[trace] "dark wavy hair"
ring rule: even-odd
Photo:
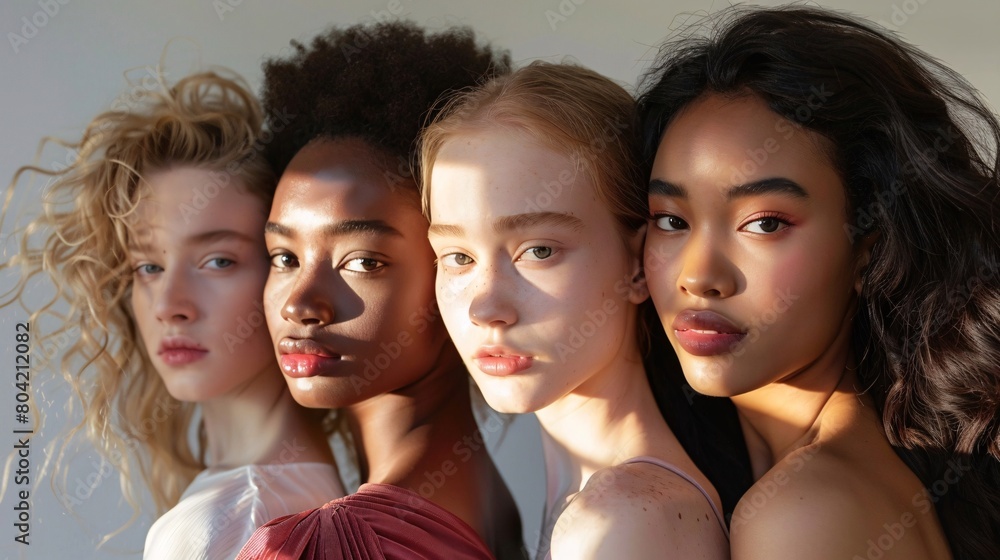
[[[358,25],[342,29],[335,27],[314,38],[309,46],[293,41],[294,53],[287,59],[269,59],[263,65],[265,79],[261,97],[273,139],[268,145],[267,157],[279,175],[302,147],[315,139],[359,138],[389,158],[387,171],[398,177],[413,178],[418,176],[410,167],[417,137],[423,125],[433,117],[433,109],[438,99],[452,91],[473,87],[494,75],[509,72],[511,63],[509,53],[478,45],[471,28],[451,28],[432,35],[409,21]]]
[[[1000,559],[1000,416],[1000,281],[1000,211],[997,146],[1000,142],[1000,123],[971,85],[951,69],[885,31],[847,15],[820,9],[795,6],[775,9],[730,9],[710,18],[712,31],[702,37],[694,27],[661,49],[662,57],[644,78],[639,99],[647,165],[651,163],[664,130],[678,112],[705,93],[757,96],[774,112],[829,140],[834,149],[830,156],[844,183],[850,208],[844,233],[854,242],[872,241],[871,261],[863,272],[859,308],[852,327],[852,349],[858,361],[859,381],[881,410],[883,428],[897,453],[928,488],[955,558]],[[968,471],[942,492],[940,483],[956,462]]]

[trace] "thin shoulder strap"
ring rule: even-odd
[[[679,476],[697,488],[709,503],[727,539],[731,536],[723,515],[709,494],[700,483],[678,467],[657,458],[648,456],[637,456],[626,461],[622,464],[643,463],[647,463],[659,466]]]

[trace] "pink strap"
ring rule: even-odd
[[[711,497],[698,481],[679,468],[671,464],[656,458],[648,456],[637,456],[626,461],[622,464],[643,463],[647,463],[659,466],[679,476],[693,485],[699,490],[709,503],[719,522],[728,540],[730,534],[723,515]]]

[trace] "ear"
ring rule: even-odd
[[[643,262],[644,245],[648,223],[643,223],[628,242],[630,258],[629,271],[629,277],[627,282],[628,290],[628,300],[637,305],[645,301],[649,296],[649,292],[646,280]]]
[[[860,295],[862,290],[862,279],[864,271],[870,262],[873,248],[880,235],[876,230],[863,237],[856,248],[854,276],[854,288],[857,295]]]

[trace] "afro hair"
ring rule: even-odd
[[[350,137],[360,138],[391,159],[410,164],[421,127],[429,122],[445,94],[480,84],[490,78],[510,71],[510,53],[478,45],[471,29],[458,26],[432,35],[409,21],[355,25],[344,29],[334,27],[313,39],[308,47],[293,40],[294,53],[287,59],[265,60],[262,99],[272,139],[267,145],[267,156],[277,173],[281,173],[299,150],[314,139]]]

